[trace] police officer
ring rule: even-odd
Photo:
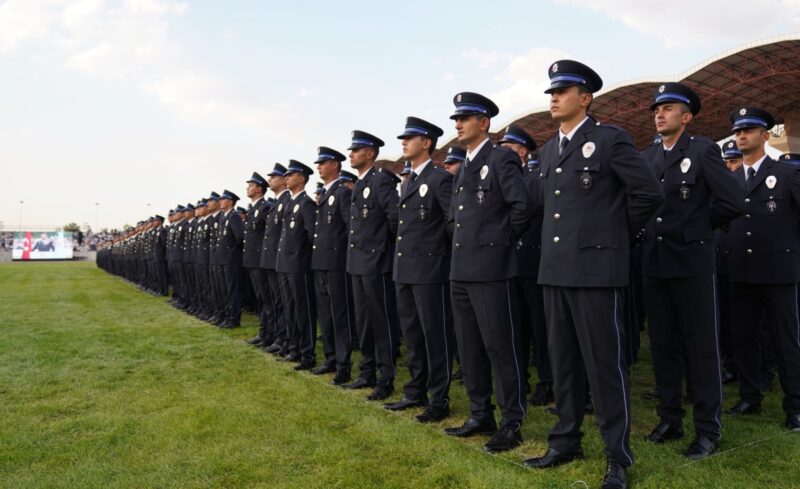
[[[784,391],[783,408],[786,414],[785,427],[800,433],[800,343],[798,337],[797,283],[800,278],[800,230],[797,225],[800,218],[800,168],[790,163],[772,160],[765,152],[764,147],[769,138],[769,131],[775,124],[774,117],[763,109],[744,107],[734,111],[731,120],[738,149],[743,153],[743,167],[736,174],[744,190],[744,206],[746,214],[732,222],[730,232],[729,276],[731,285],[732,322],[735,358],[739,371],[739,401],[727,413],[733,415],[760,414],[763,395],[759,388],[761,379],[761,350],[758,333],[763,324],[769,327],[773,337],[780,381]],[[765,322],[760,321],[762,313],[766,318]]]
[[[448,150],[447,155],[443,162],[444,169],[455,176],[457,173],[463,162],[466,157],[466,152],[463,148],[452,146]]]
[[[733,172],[737,171],[742,165],[742,159],[743,155],[737,146],[735,140],[727,141],[723,146],[723,152],[722,157],[730,171]]]
[[[629,135],[623,129],[598,123],[587,114],[594,93],[602,87],[602,79],[590,67],[576,61],[559,60],[548,69],[551,85],[545,92],[550,94],[550,113],[560,126],[558,134],[541,147],[539,200],[544,210],[539,283],[543,285],[549,347],[553,371],[555,399],[559,419],[548,435],[548,450],[543,456],[525,461],[528,467],[544,468],[566,463],[582,456],[581,439],[586,377],[595,396],[597,420],[606,447],[607,469],[602,488],[626,488],[625,468],[633,463],[629,442],[630,428],[630,389],[628,375],[624,366],[620,325],[624,291],[629,279],[629,242],[634,230],[640,230],[663,200],[657,181],[638,153]]]
[[[343,183],[345,187],[349,188],[352,191],[354,187],[355,183],[358,179],[356,175],[350,172],[342,170],[339,174],[339,180]]]
[[[351,191],[340,179],[341,164],[347,157],[330,147],[320,146],[317,150],[318,156],[315,162],[323,184],[316,215],[311,267],[313,271],[316,296],[316,301],[325,361],[311,373],[319,375],[332,372],[336,373],[332,383],[340,386],[350,381],[351,377],[354,312],[352,301],[352,286],[350,278],[346,271],[347,247],[350,221]]]
[[[416,419],[424,423],[440,421],[450,414],[449,397],[453,347],[452,317],[449,296],[449,267],[451,239],[446,227],[446,222],[452,194],[453,177],[430,160],[438,139],[443,133],[442,129],[422,119],[408,116],[404,132],[397,138],[402,140],[403,156],[409,162],[407,179],[401,188],[398,230],[394,256],[393,277],[396,284],[397,307],[402,335],[406,344],[410,378],[403,388],[403,397],[400,401],[384,405],[388,410],[403,410],[419,406],[427,407]]]
[[[278,248],[283,222],[283,215],[291,196],[286,186],[285,177],[286,167],[279,163],[275,163],[273,170],[268,173],[268,184],[275,197],[275,201],[269,211],[266,219],[260,259],[260,267],[266,271],[271,301],[267,303],[269,307],[267,313],[269,321],[268,337],[274,338],[273,344],[266,346],[263,351],[284,356],[289,355],[287,315],[291,313],[285,309],[282,297],[282,290],[280,278],[275,269]]]
[[[271,298],[266,271],[260,267],[260,261],[264,231],[266,226],[267,216],[272,206],[264,197],[268,186],[266,179],[257,172],[253,172],[251,177],[247,182],[247,195],[251,200],[251,207],[248,213],[244,228],[243,251],[243,266],[247,271],[256,298],[257,312],[259,319],[259,331],[257,336],[249,340],[250,344],[260,347],[268,346],[273,343],[275,337],[270,335],[269,316]]]
[[[518,267],[513,243],[528,229],[532,214],[533,201],[525,185],[518,155],[506,148],[493,146],[489,138],[490,119],[500,112],[491,100],[477,93],[463,92],[454,96],[455,112],[451,117],[455,122],[459,142],[467,146],[466,159],[456,175],[448,220],[453,232],[452,260],[450,270],[452,304],[455,330],[465,385],[470,401],[470,416],[462,426],[445,429],[446,434],[463,437],[486,433],[495,434],[485,446],[485,451],[496,452],[512,449],[522,442],[521,429],[526,410],[524,366],[521,362],[516,277]],[[498,431],[491,402],[493,379],[497,399],[501,412],[501,423]]]
[[[539,377],[536,388],[528,402],[536,406],[542,406],[553,402],[553,376],[550,366],[550,356],[547,351],[547,326],[544,319],[544,306],[542,288],[537,281],[539,274],[539,262],[542,246],[542,211],[538,206],[531,210],[533,216],[530,227],[515,243],[519,268],[517,281],[520,298],[521,327],[520,329],[522,364],[526,366],[526,374],[530,359],[530,347],[532,341],[536,354],[535,358],[536,368]],[[537,147],[536,142],[521,126],[509,125],[496,144],[506,147],[519,155],[520,163],[523,167],[525,183],[531,195],[537,195],[539,186],[539,178],[538,161],[529,159]],[[530,165],[531,161],[536,161],[536,165]]]
[[[213,219],[212,214],[216,213],[216,209],[209,209],[209,198],[203,198],[201,201],[203,209],[203,216],[198,227],[197,237],[197,249],[195,263],[196,269],[196,273],[199,279],[201,299],[200,310],[198,314],[198,318],[207,322],[214,313],[212,291],[210,280],[209,262],[210,256],[211,237],[213,228]]]
[[[690,459],[706,458],[715,451],[721,427],[722,388],[714,268],[714,228],[724,226],[741,213],[741,190],[721,159],[719,148],[714,141],[689,135],[686,128],[701,109],[701,101],[692,89],[680,83],[667,83],[659,85],[650,108],[654,115],[656,129],[662,137],[662,143],[648,147],[641,155],[661,182],[665,201],[647,224],[644,240],[642,268],[645,304],[659,404],[657,411],[661,421],[646,438],[649,442],[660,443],[683,438],[682,381],[687,368],[693,390],[695,439],[684,453]]]
[[[240,278],[242,266],[242,254],[243,226],[240,215],[234,209],[235,205],[239,198],[235,193],[225,189],[219,200],[222,213],[217,240],[217,250],[219,262],[223,271],[225,307],[223,312],[224,316],[220,324],[220,328],[235,328],[240,326],[241,314],[241,301]]]
[[[375,161],[384,142],[380,139],[363,131],[356,130],[351,133],[352,141],[349,147],[351,167],[360,173],[353,189],[350,217],[351,221],[347,259],[347,271],[351,274],[356,323],[359,336],[359,346],[362,356],[359,368],[359,376],[345,387],[353,389],[375,387],[368,400],[380,400],[387,398],[394,391],[395,365],[395,354],[397,346],[397,332],[393,322],[397,312],[390,309],[394,301],[389,297],[393,292],[391,281],[392,261],[398,221],[398,197],[395,178],[390,172],[375,168]],[[381,377],[376,379],[376,368]]]
[[[289,319],[290,352],[285,360],[299,362],[294,370],[311,370],[316,364],[315,344],[316,338],[316,309],[311,260],[315,221],[316,203],[304,190],[313,171],[307,166],[297,160],[290,160],[285,176],[286,183],[291,196],[284,209],[283,222],[276,260],[276,270],[282,277],[284,306]]]

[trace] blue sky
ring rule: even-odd
[[[0,98],[0,220],[5,228],[18,227],[22,200],[24,226],[62,225],[71,221],[94,226],[96,209],[100,227],[116,227],[226,188],[244,197],[244,182],[253,170],[265,173],[275,163],[292,158],[311,163],[318,144],[345,150],[352,128],[370,131],[387,141],[384,156],[400,156],[396,138],[408,114],[426,118],[452,135],[452,96],[465,89],[491,96],[501,108],[497,124],[546,104],[547,65],[565,56],[587,62],[601,74],[607,86],[642,76],[670,79],[710,57],[755,40],[800,31],[800,0],[770,0],[746,6],[723,2],[660,2],[625,0],[480,1],[438,2],[407,1],[400,4],[358,1],[320,2],[126,0],[0,0],[0,72],[4,73]]]

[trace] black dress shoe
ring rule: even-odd
[[[760,414],[762,410],[760,403],[759,404],[751,403],[747,401],[743,400],[739,400],[734,406],[726,411],[726,414],[735,416],[740,415],[749,415]]]
[[[601,489],[626,489],[627,487],[625,467],[618,463],[614,462],[608,462],[606,472],[603,481],[601,485]]]
[[[795,432],[800,432],[800,413],[795,415],[789,415],[786,420],[785,425],[788,430]]]
[[[654,443],[661,443],[682,438],[684,434],[681,424],[662,420],[644,440]]]
[[[521,430],[520,426],[516,424],[510,424],[500,428],[486,444],[484,447],[484,451],[491,453],[496,453],[510,450],[518,446],[522,443]]]
[[[338,371],[331,382],[334,385],[340,386],[344,386],[351,379],[351,375],[349,371]]]
[[[552,386],[547,384],[537,384],[536,389],[532,395],[529,400],[529,405],[540,406],[544,406],[554,402],[554,395],[552,390]]]
[[[371,388],[375,386],[375,380],[368,380],[362,377],[357,377],[356,380],[349,384],[343,385],[343,388],[350,389],[356,389]]]
[[[375,388],[372,393],[365,398],[372,401],[381,400],[387,399],[394,391],[394,387],[392,382],[380,382]]]
[[[257,336],[250,339],[251,340],[246,340],[246,344],[247,343],[254,346],[263,346],[263,339],[259,336]]]
[[[392,403],[388,403],[384,405],[384,408],[391,411],[400,411],[405,410],[416,407],[427,406],[427,399],[412,399],[404,398],[399,401]]]
[[[526,467],[533,468],[550,468],[565,464],[583,458],[583,452],[581,448],[577,452],[571,453],[563,453],[549,447],[545,454],[541,457],[532,458],[524,461],[523,463]]]
[[[270,345],[262,348],[262,350],[266,353],[278,353],[282,348],[282,346],[274,343]]]
[[[315,375],[321,375],[336,372],[336,370],[335,366],[323,364],[318,367],[311,370],[311,373]]]
[[[691,460],[698,460],[703,459],[713,454],[716,450],[716,442],[704,436],[698,435],[684,452],[684,455]]]
[[[459,437],[469,437],[475,435],[491,435],[495,433],[497,429],[496,421],[492,418],[484,421],[478,421],[470,417],[462,426],[458,427],[447,428],[443,431],[449,435]]]
[[[222,329],[233,329],[241,327],[239,323],[226,322],[219,327]]]
[[[302,362],[293,368],[296,371],[310,370],[314,368],[315,364],[316,363],[312,361],[310,362]]]
[[[659,392],[657,388],[645,392],[641,394],[641,398],[644,400],[659,400]]]
[[[727,370],[723,370],[721,379],[723,384],[727,384],[735,382],[737,380],[737,376],[732,372],[726,369]]]
[[[300,355],[296,353],[290,353],[283,357],[278,359],[277,361],[284,362],[300,362],[301,360]]]
[[[447,405],[443,407],[437,407],[429,406],[419,415],[414,418],[421,423],[428,423],[437,422],[442,420],[446,418],[450,415],[450,409]]]

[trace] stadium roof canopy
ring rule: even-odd
[[[631,134],[638,147],[643,148],[654,140],[655,134],[652,114],[649,108],[653,95],[661,83],[673,81],[681,82],[693,88],[702,99],[702,109],[690,127],[692,133],[720,140],[730,136],[730,113],[739,106],[756,106],[772,112],[780,124],[785,118],[800,119],[800,33],[765,40],[738,48],[711,59],[680,75],[671,77],[638,79],[613,86],[596,94],[590,113],[599,121],[624,127]],[[526,129],[540,145],[553,136],[558,126],[550,117],[548,108],[544,107],[514,118],[498,128],[501,133],[509,124],[517,124]],[[458,141],[452,139],[438,149],[434,155],[434,161],[440,162],[444,159],[447,149]]]

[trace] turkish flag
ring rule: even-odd
[[[30,260],[30,254],[32,246],[32,232],[26,232],[25,238],[23,242],[23,249],[22,260]]]

